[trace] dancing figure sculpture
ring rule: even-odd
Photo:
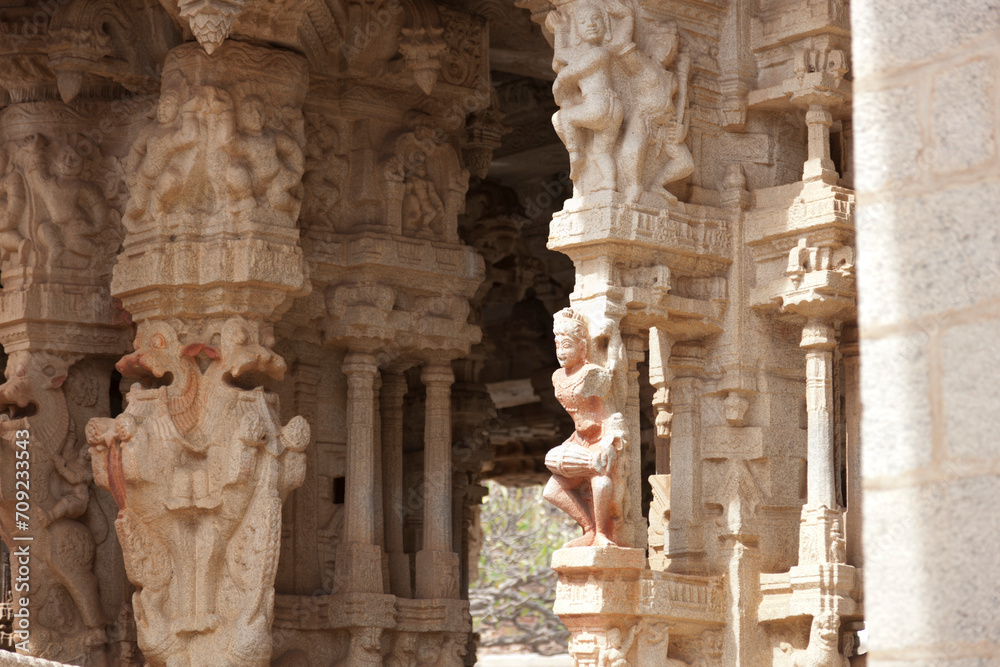
[[[557,357],[562,368],[553,373],[555,395],[574,420],[575,432],[562,444],[552,449],[546,456],[546,465],[553,474],[546,486],[543,495],[550,502],[567,513],[579,523],[584,532],[582,536],[568,543],[566,547],[589,546],[604,546],[616,544],[616,525],[620,517],[621,481],[619,477],[618,455],[626,444],[624,419],[621,413],[609,411],[607,403],[612,392],[613,371],[590,361],[591,339],[586,317],[567,307],[555,315],[554,323]]]

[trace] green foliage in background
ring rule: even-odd
[[[552,611],[557,576],[550,568],[552,553],[566,542],[579,534],[579,529],[572,520],[542,498],[542,487],[510,488],[488,481],[489,494],[481,509],[483,540],[479,560],[478,577],[473,583],[470,598],[476,631],[480,633],[480,646],[487,648],[508,647],[512,650],[532,651],[546,655],[565,652],[568,632]]]

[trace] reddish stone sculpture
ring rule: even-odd
[[[620,484],[616,484],[618,470],[617,459],[626,442],[624,420],[620,413],[609,414],[607,399],[612,389],[612,372],[590,361],[590,337],[585,316],[567,307],[555,315],[554,328],[558,359],[562,368],[553,374],[553,383],[557,398],[574,420],[575,431],[563,444],[552,449],[546,457],[546,465],[553,474],[544,490],[544,498],[577,520],[585,535],[568,543],[566,547],[587,546],[603,546],[616,544],[615,530],[616,520],[620,518]]]

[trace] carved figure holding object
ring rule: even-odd
[[[621,515],[615,487],[619,454],[626,442],[624,419],[620,413],[610,413],[605,403],[612,391],[613,372],[589,361],[590,343],[589,329],[585,317],[568,308],[556,313],[554,327],[558,359],[562,368],[553,374],[553,383],[557,398],[574,420],[575,432],[562,444],[552,449],[546,456],[546,465],[553,474],[546,486],[542,496],[574,518],[584,531],[584,535],[568,543],[566,547],[587,546],[604,546],[616,544],[615,521]]]

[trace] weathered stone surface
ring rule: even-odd
[[[30,595],[13,597],[10,611],[29,617],[18,651],[79,665],[387,665],[411,667],[475,664],[467,592],[477,570],[477,505],[484,475],[515,484],[547,482],[545,496],[581,524],[583,535],[555,553],[557,601],[578,666],[770,666],[984,662],[996,654],[994,569],[995,421],[997,254],[997,15],[990,3],[845,0],[435,0],[375,1],[72,0],[13,4],[0,11],[0,328],[7,373],[0,390],[0,535],[11,550],[30,542]],[[866,612],[872,633],[872,657],[856,655]]]

